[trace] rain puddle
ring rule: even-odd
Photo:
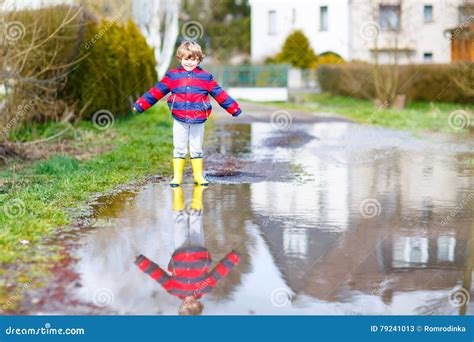
[[[417,139],[403,132],[342,122],[294,123],[288,130],[278,130],[270,123],[258,122],[250,124],[220,126],[208,147],[206,168],[211,186],[204,190],[191,184],[189,172],[181,192],[163,183],[155,183],[124,192],[112,198],[101,198],[95,206],[95,228],[82,235],[72,255],[78,260],[74,267],[80,278],[70,293],[76,300],[100,307],[105,311],[126,314],[177,314],[182,300],[165,290],[160,283],[138,268],[134,261],[138,255],[144,255],[167,272],[173,252],[186,244],[207,248],[213,260],[208,272],[232,250],[240,252],[240,261],[202,297],[203,314],[474,314],[469,304],[474,247],[471,241],[473,233],[473,140],[439,135]]]

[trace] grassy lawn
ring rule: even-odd
[[[160,104],[143,114],[136,114],[126,119],[116,120],[112,128],[102,131],[97,129],[89,122],[83,122],[70,134],[82,136],[82,144],[93,148],[97,145],[109,145],[108,151],[90,157],[76,158],[67,153],[57,153],[44,160],[26,165],[11,166],[0,169],[0,266],[0,312],[15,305],[10,287],[12,282],[17,286],[27,283],[33,286],[40,284],[40,277],[44,275],[52,261],[60,258],[54,247],[44,246],[43,239],[54,235],[58,228],[70,224],[72,218],[66,209],[71,208],[81,209],[93,193],[102,193],[124,184],[142,180],[148,174],[168,175],[171,170],[172,140],[172,122],[167,111],[163,109],[164,104]],[[38,129],[43,135],[54,129],[49,126],[41,128],[29,128],[21,133],[25,138],[31,138],[38,134]]]
[[[408,104],[406,108],[400,111],[392,109],[376,108],[372,102],[367,100],[363,100],[340,96],[335,96],[323,93],[324,94],[311,94],[305,95],[305,104],[295,104],[279,102],[274,102],[270,104],[285,108],[306,111],[311,111],[330,112],[344,116],[363,124],[373,124],[391,128],[407,130],[414,133],[418,133],[423,131],[456,132],[467,132],[466,128],[457,130],[450,125],[448,120],[450,113],[459,110],[474,112],[474,104],[466,104],[415,102]],[[471,125],[474,119],[471,116]]]

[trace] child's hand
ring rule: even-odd
[[[137,255],[134,261],[135,264],[138,264],[141,260],[142,258],[143,260],[142,255],[138,255],[138,257]]]
[[[137,112],[137,110],[134,106],[133,108],[133,111],[136,112]]]

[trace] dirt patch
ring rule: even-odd
[[[17,171],[29,166],[33,163],[39,160],[43,160],[58,154],[65,154],[78,160],[87,160],[113,149],[114,145],[118,138],[116,133],[112,130],[107,130],[97,134],[87,131],[79,131],[71,132],[72,135],[51,141],[36,143],[23,142],[15,143],[5,142],[0,145],[0,171],[4,170],[14,163]]]
[[[9,160],[23,160],[28,158],[28,156],[26,152],[20,145],[11,143],[9,142],[4,142],[0,143],[0,163],[6,164]]]

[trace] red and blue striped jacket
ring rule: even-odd
[[[233,267],[237,265],[240,259],[240,253],[234,250],[229,253],[221,260],[217,264],[211,272],[209,272],[212,261],[211,255],[205,247],[193,246],[195,247],[185,247],[178,249],[173,253],[168,269],[172,274],[171,276],[148,258],[142,255],[138,256],[135,261],[140,270],[148,274],[151,278],[160,283],[167,292],[182,299],[188,296],[192,296],[198,298],[209,292],[215,287],[219,280],[223,279]]]
[[[167,102],[173,117],[178,120],[189,123],[200,123],[205,122],[211,113],[212,107],[208,95],[210,94],[227,112],[233,116],[238,116],[242,112],[237,102],[224,91],[213,78],[212,74],[204,70],[199,66],[190,71],[186,71],[181,65],[176,68],[169,70],[163,78],[158,83],[135,102],[134,107],[141,113],[149,108],[171,91],[171,95],[168,98]]]

